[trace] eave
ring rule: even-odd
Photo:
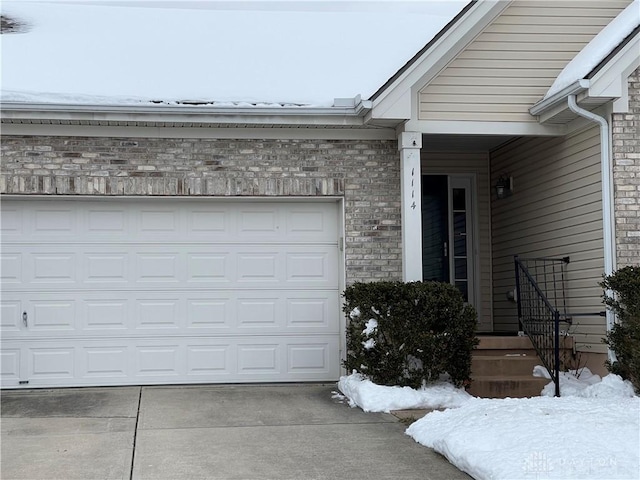
[[[24,123],[32,124],[145,126],[200,127],[212,126],[219,127],[227,126],[236,127],[242,126],[261,127],[299,127],[365,128],[363,118],[371,102],[361,102],[353,106],[323,107],[231,107],[168,105],[150,105],[30,104],[15,102],[5,102],[0,105],[1,109],[0,117],[3,123],[19,124]]]
[[[529,111],[533,115],[538,117],[540,123],[546,125],[566,125],[579,117],[568,108],[567,98],[574,94],[578,105],[588,111],[594,111],[608,104],[612,103],[612,112],[617,113],[627,112],[629,108],[628,95],[628,76],[640,66],[640,29],[636,28],[633,33],[604,60],[585,78],[577,80],[572,84],[535,104]]]

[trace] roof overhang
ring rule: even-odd
[[[578,105],[586,110],[593,111],[607,104],[612,103],[612,113],[624,113],[629,111],[628,90],[628,78],[634,70],[640,67],[640,33],[636,35],[605,63],[600,66],[588,79],[580,79],[553,95],[543,99],[537,103],[529,110],[532,115],[537,116],[541,124],[552,125],[559,125],[566,124],[578,118],[577,114],[570,111],[567,102],[567,97],[575,94]]]
[[[293,106],[239,107],[200,105],[195,106],[181,105],[152,105],[58,104],[7,102],[0,104],[1,111],[0,116],[3,123],[16,124],[24,123],[33,124],[86,125],[171,126],[205,127],[210,126],[268,126],[354,128],[364,128],[364,116],[372,104],[357,97],[349,105],[347,101],[336,101],[337,106],[326,107]]]

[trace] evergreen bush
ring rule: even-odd
[[[438,380],[441,374],[447,373],[456,386],[468,385],[470,380],[472,351],[477,342],[475,334],[477,315],[473,307],[465,305],[461,294],[455,287],[447,283],[435,282],[399,282],[384,281],[369,283],[356,283],[348,287],[344,293],[345,302],[343,308],[349,319],[347,326],[347,355],[344,364],[348,372],[357,371],[376,383],[382,385],[397,385],[418,388],[427,383]]]
[[[604,281],[600,284],[603,288],[615,292],[615,297],[604,294],[604,303],[617,314],[618,321],[607,335],[605,342],[615,353],[616,357],[616,362],[607,361],[606,365],[609,371],[618,375],[632,382],[637,393],[640,393],[640,266],[628,266],[618,270],[611,275],[604,277]]]

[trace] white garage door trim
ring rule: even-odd
[[[1,376],[2,388],[150,384],[333,381],[339,376],[344,327],[340,307],[340,293],[344,287],[344,258],[340,246],[343,212],[339,199],[312,201],[305,199],[246,199],[129,198],[2,198],[2,322]]]

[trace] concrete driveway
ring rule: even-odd
[[[299,385],[148,387],[122,387],[4,391],[1,398],[2,412],[1,479],[16,479],[350,479],[469,479],[437,453],[419,445],[403,433],[406,427],[390,414],[365,414],[331,397],[336,385]]]

